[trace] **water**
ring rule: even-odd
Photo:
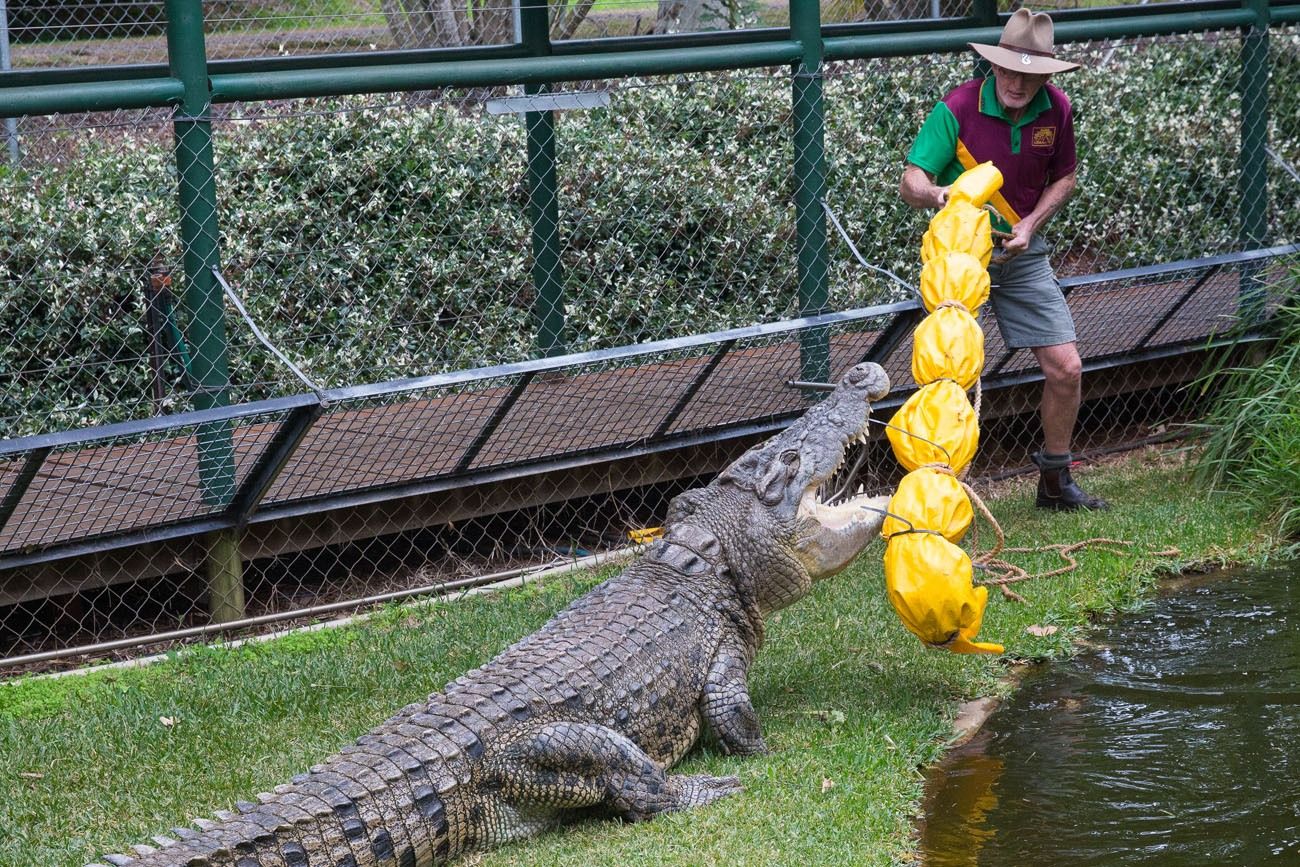
[[[932,867],[1024,865],[1300,865],[1300,563],[1265,572],[1229,572],[1176,582],[1147,610],[1098,627],[1082,655],[1034,674],[1012,700],[993,715],[980,733],[931,774],[921,838],[924,863]]]

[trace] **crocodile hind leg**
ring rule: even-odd
[[[541,726],[488,765],[488,783],[518,807],[567,809],[603,807],[631,821],[645,820],[663,812],[699,806],[743,789],[737,778],[702,775],[670,775],[633,741],[609,727],[590,723],[558,722]]]

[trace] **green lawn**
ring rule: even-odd
[[[911,822],[922,789],[919,768],[937,758],[949,736],[956,702],[1003,690],[1009,663],[1066,653],[1087,625],[1089,613],[1137,605],[1158,569],[1196,562],[1250,558],[1265,548],[1252,516],[1230,499],[1204,497],[1188,483],[1186,471],[1149,455],[1088,473],[1089,485],[1117,505],[1106,514],[1047,515],[1034,512],[1023,484],[991,504],[1014,544],[1029,545],[1107,535],[1136,541],[1133,554],[1087,553],[1073,574],[1020,585],[1027,606],[993,595],[981,637],[1007,644],[1006,658],[962,657],[924,648],[901,627],[884,598],[878,545],[846,573],[821,585],[807,600],[771,620],[768,641],[752,674],[752,692],[773,754],[743,761],[698,749],[684,764],[684,770],[741,775],[746,791],[709,807],[637,826],[594,821],[488,854],[481,865],[650,865],[889,864],[908,859]],[[597,579],[591,576],[446,605],[388,610],[365,626],[305,634],[238,650],[201,650],[143,669],[0,686],[0,855],[3,867],[78,865],[272,786],[329,754],[406,703],[420,698],[542,623],[554,610]],[[1057,634],[1039,639],[1024,631],[1031,624],[1059,626]],[[1144,554],[1172,545],[1183,552],[1172,562]],[[1055,558],[1021,560],[1030,569],[1053,568]]]

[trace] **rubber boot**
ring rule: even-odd
[[[1091,510],[1105,510],[1110,507],[1104,499],[1086,494],[1071,477],[1069,466],[1072,460],[1070,455],[1053,455],[1040,452],[1034,454],[1032,460],[1041,469],[1035,505],[1040,508],[1058,511]]]

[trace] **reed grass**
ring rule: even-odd
[[[1222,355],[1217,365],[1200,381],[1201,388],[1218,393],[1211,410],[1198,426],[1206,435],[1195,465],[1195,478],[1215,490],[1239,496],[1265,515],[1276,533],[1291,542],[1289,553],[1300,552],[1300,262],[1296,262],[1273,289],[1283,300],[1264,325],[1272,339],[1269,350],[1245,353],[1245,360],[1229,363],[1230,358],[1241,359],[1242,352]]]

